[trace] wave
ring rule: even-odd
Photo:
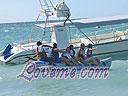
[[[6,30],[3,31],[7,33],[11,30],[6,29]]]

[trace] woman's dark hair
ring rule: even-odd
[[[66,50],[70,49],[71,51],[70,47],[67,47]]]
[[[74,46],[72,45],[71,45],[69,46],[71,50]]]
[[[92,44],[88,44],[88,48],[92,48],[93,45]]]
[[[42,44],[39,40],[37,43],[37,46],[43,45]]]
[[[54,43],[53,46],[53,48],[57,48],[57,43]]]
[[[85,44],[83,43],[81,43],[80,47],[85,46]]]

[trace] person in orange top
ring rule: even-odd
[[[48,62],[51,64],[55,63],[54,62],[54,59],[51,57],[47,57],[47,55],[45,51],[41,42],[39,40],[37,43],[37,48],[36,52],[37,60]]]

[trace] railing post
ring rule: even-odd
[[[114,41],[116,41],[116,36],[115,35],[114,28],[112,28],[112,30]]]
[[[94,32],[95,40],[96,45],[98,42],[97,41],[96,32]]]

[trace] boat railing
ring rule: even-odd
[[[116,27],[112,26],[109,28],[104,28],[106,29],[97,30],[92,32],[84,33],[88,36],[89,36],[90,39],[96,44],[104,42],[111,42],[116,41],[123,40],[127,38],[128,38],[128,25],[125,25],[125,27],[122,23],[123,26],[117,26],[119,27],[115,26]],[[71,39],[71,36],[70,38],[70,42],[71,44],[78,43],[87,43],[85,42],[92,43],[88,41],[90,40],[87,40],[87,38],[82,36],[78,36],[77,40],[75,37],[75,39]],[[68,31],[71,31],[70,28],[71,27],[69,27]],[[101,29],[99,28],[98,28],[96,29]],[[73,28],[72,26],[71,28]],[[68,32],[70,33],[72,32]],[[85,40],[82,40],[83,39]]]
[[[128,31],[126,30],[121,31],[115,30],[115,27],[114,29],[112,28],[104,30],[101,31],[100,29],[100,32],[104,31],[111,30],[111,32],[107,33],[100,34],[99,31],[97,31],[93,33],[95,35],[91,36],[91,40],[95,42],[97,44],[103,42],[101,41],[109,42],[109,40],[112,41],[116,41],[125,39],[128,35]],[[119,27],[118,26],[118,28],[119,28]]]

